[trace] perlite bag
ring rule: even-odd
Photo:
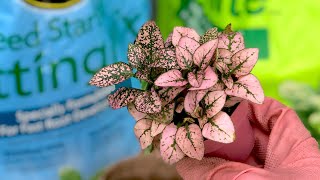
[[[125,109],[113,111],[107,107],[106,95],[117,88],[113,86],[102,89],[97,89],[87,84],[95,72],[108,64],[113,63],[119,60],[126,61],[127,44],[133,41],[139,28],[150,16],[150,2],[146,0],[105,1],[101,0],[65,0],[61,1],[21,0],[11,0],[9,1],[0,1],[0,179],[14,180],[29,179],[27,180],[60,179],[74,180],[83,179],[94,179],[96,174],[115,161],[137,153],[139,146],[133,132],[134,121]],[[120,86],[130,86],[132,82],[128,81]]]
[[[320,24],[318,23],[320,16],[319,8],[320,4],[320,0],[296,1],[247,0],[182,0],[178,1],[158,1],[157,5],[158,9],[157,18],[157,23],[166,36],[174,26],[179,24],[195,28],[200,32],[213,26],[224,28],[227,24],[231,23],[234,30],[240,30],[243,34],[246,41],[246,47],[258,47],[260,51],[259,54],[259,60],[253,72],[261,82],[264,90],[267,96],[271,96],[283,101],[279,95],[279,86],[286,81],[292,80],[306,83],[313,87],[318,86],[320,81],[320,55],[318,39],[318,34],[320,30]]]

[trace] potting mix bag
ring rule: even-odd
[[[139,146],[133,132],[134,121],[125,109],[114,111],[109,108],[105,96],[118,88],[114,86],[98,89],[88,85],[88,82],[95,72],[108,64],[118,61],[126,61],[127,44],[133,41],[141,25],[150,18],[150,2],[146,0],[105,1],[101,0],[11,0],[9,1],[0,1],[0,179],[17,180],[25,179],[36,180],[49,180],[64,179],[69,180],[92,179],[108,165],[125,157],[135,154],[139,151]],[[120,86],[130,86],[131,82],[127,81]]]
[[[320,16],[319,8],[320,4],[319,0],[297,1],[254,0],[187,0],[171,1],[166,0],[157,2],[157,23],[160,27],[164,35],[168,35],[173,27],[179,25],[183,25],[197,29],[198,32],[203,32],[210,27],[216,26],[222,29],[228,24],[231,23],[234,30],[239,30],[243,33],[247,47],[259,47],[259,60],[253,72],[261,82],[266,95],[274,97],[284,102],[286,100],[279,97],[279,87],[286,81],[294,80],[308,84],[313,87],[319,86],[320,78],[320,55],[318,39],[318,34],[320,30],[320,24],[318,23]]]

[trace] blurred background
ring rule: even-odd
[[[116,111],[109,109],[105,97],[118,87],[109,87],[100,89],[88,86],[88,82],[95,72],[108,64],[120,61],[127,61],[126,54],[128,44],[133,42],[139,29],[147,20],[155,19],[164,37],[168,36],[174,26],[187,26],[196,29],[199,34],[212,27],[224,28],[230,22],[234,30],[242,32],[244,36],[246,47],[256,47],[260,49],[259,60],[253,72],[261,82],[266,95],[274,98],[296,110],[305,125],[319,142],[320,138],[320,64],[319,38],[320,26],[318,22],[320,16],[320,1],[316,0],[301,1],[251,0],[142,0],[105,1],[101,0],[12,0],[10,1],[0,1],[0,178],[13,180],[28,179],[70,180],[89,179],[95,180],[109,167],[119,161],[138,154],[141,150],[133,132],[134,121],[125,108]],[[127,81],[119,85],[139,87],[138,81]]]

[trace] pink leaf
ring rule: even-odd
[[[100,87],[104,87],[117,84],[129,78],[133,75],[132,70],[128,64],[122,62],[118,62],[107,66],[103,68],[97,73],[94,76],[90,81],[90,85],[94,85]]]
[[[188,74],[188,81],[192,86],[197,88],[200,87],[201,83],[202,84],[204,77],[204,73],[200,71],[196,72],[198,73],[190,72]]]
[[[112,94],[108,95],[108,100],[110,107],[112,107],[114,109],[118,109],[122,107],[126,106],[130,103],[134,101],[137,96],[141,93],[141,91],[137,89],[128,88],[124,87],[122,87],[120,88]]]
[[[183,153],[192,158],[194,158],[200,160],[203,158],[204,154],[204,145],[203,138],[201,132],[201,130],[199,126],[195,124],[191,124],[191,125],[184,127],[180,127],[177,132],[176,135],[176,139],[177,143],[181,149]]]
[[[219,80],[218,81],[215,85],[208,89],[210,91],[220,91],[225,89],[225,86],[223,82]]]
[[[214,119],[209,120],[209,122],[205,124],[202,130],[202,133],[203,137],[204,137],[211,140],[223,143],[230,143],[234,141],[235,139],[235,130],[232,122],[230,117],[227,113],[220,111],[217,115],[212,118]]]
[[[166,127],[163,131],[162,136],[160,142],[160,153],[164,161],[170,164],[176,163],[177,162],[182,159],[185,155],[181,150],[177,144],[175,138],[176,140],[176,136],[177,128],[174,124],[174,123],[169,124],[171,125],[166,126]]]
[[[163,106],[169,103],[181,92],[186,88],[184,87],[165,87],[158,91],[160,97],[162,100],[162,104]]]
[[[218,41],[218,39],[214,39],[214,40],[209,41],[203,44],[199,47],[198,47],[194,53],[193,58],[194,64],[196,64],[201,70],[205,70],[208,66],[217,47]]]
[[[143,49],[138,46],[133,44],[129,44],[128,49],[128,53],[127,55],[129,64],[133,67],[137,68],[143,66],[146,60],[146,55]]]
[[[168,104],[162,108],[162,111],[158,113],[148,114],[148,118],[156,121],[161,123],[168,124],[173,120],[173,119],[175,104],[173,101],[172,103]]]
[[[149,119],[140,119],[136,124],[134,128],[134,132],[137,138],[139,139],[141,148],[144,149],[150,145],[151,145],[152,141],[153,141],[153,137],[151,135],[151,129],[152,121]]]
[[[227,99],[225,104],[224,107],[231,107],[240,102],[243,100],[244,100],[244,99],[237,97],[229,97],[231,98]]]
[[[192,114],[196,109],[199,105],[199,103],[206,94],[208,92],[205,90],[200,90],[196,91],[188,91],[187,95],[185,97],[184,103],[184,107],[185,111]]]
[[[235,82],[232,88],[233,89],[229,89],[225,90],[226,94],[229,95],[239,97],[253,102],[258,104],[262,104],[264,100],[264,95],[263,90],[258,80],[254,75],[250,74],[248,74],[248,75],[240,77],[237,82]]]
[[[203,116],[198,118],[199,126],[201,128],[201,130],[204,126],[208,121],[208,117],[207,116]]]
[[[171,70],[170,70],[162,74],[157,78],[155,82],[154,82],[156,86],[165,87],[171,86],[176,87],[180,87],[185,85],[189,82],[182,77],[182,73],[178,70],[175,69]]]
[[[195,30],[190,28],[184,27],[175,27],[173,31],[172,38],[172,44],[175,46],[177,46],[179,42],[182,37],[187,37],[193,39],[198,42],[200,39],[200,37]]]
[[[178,47],[179,47],[185,50],[191,54],[193,55],[195,52],[200,46],[199,42],[198,42],[191,38],[187,37],[182,37],[179,42],[177,46]]]
[[[177,61],[179,65],[182,69],[189,69],[192,67],[193,63],[193,55],[196,50],[200,45],[198,42],[193,39],[186,37],[182,37],[179,42],[179,43],[176,47],[176,55]]]
[[[224,84],[225,84],[227,88],[231,89],[232,88],[234,83],[232,77],[230,76],[226,76],[228,77],[222,77],[222,80]]]
[[[161,112],[161,102],[160,98],[157,94],[156,92],[150,92],[146,91],[144,92],[139,94],[136,98],[134,102],[134,104],[137,110],[144,113],[156,113]]]
[[[148,21],[143,25],[139,31],[138,35],[135,41],[135,44],[140,46],[141,48],[145,50],[147,59],[151,60],[154,53],[155,52],[160,49],[162,49],[164,48],[164,44],[162,36],[159,28],[154,21]]]
[[[147,116],[147,114],[145,113],[140,112],[137,110],[136,109],[134,105],[134,103],[133,105],[132,103],[127,106],[129,112],[133,118],[137,121]]]
[[[191,69],[192,65],[193,65],[192,54],[186,50],[178,46],[176,48],[176,54],[177,62],[180,68],[183,69]]]
[[[248,48],[239,51],[232,56],[232,64],[231,68],[233,73],[237,77],[238,77],[249,74],[253,68],[256,63],[258,59],[258,54],[259,50],[256,48]]]
[[[167,38],[164,45],[167,49],[168,48],[172,46],[173,46],[172,41],[172,37],[173,33],[170,33]]]
[[[202,90],[207,89],[211,87],[217,83],[218,79],[218,78],[217,74],[213,71],[212,67],[208,66],[205,71],[204,74],[204,78],[200,87],[196,88],[196,87],[189,88],[189,90]]]
[[[226,101],[226,95],[224,91],[212,91],[214,92],[210,92],[204,97],[205,103],[206,106],[205,106],[207,117],[210,118],[217,114],[223,107]]]
[[[175,51],[169,48],[165,48],[158,51],[157,50],[158,55],[157,56],[157,60],[149,66],[152,67],[156,67],[168,69],[180,69],[180,65],[179,67],[176,57]]]
[[[230,70],[229,66],[227,66],[232,64],[231,59],[233,54],[229,51],[226,49],[218,49],[218,58],[215,63],[216,68],[223,74],[228,74]]]
[[[224,32],[218,36],[219,41],[218,46],[218,48],[221,48],[226,49],[232,52],[233,53],[235,53],[245,48],[244,41],[242,34],[238,32]]]
[[[162,132],[167,125],[168,124],[164,124],[156,121],[152,121],[151,130],[151,136],[154,137],[161,133],[162,133]]]
[[[192,112],[190,113],[186,113],[188,114],[192,117],[197,119],[198,118],[202,117],[203,115],[203,108],[200,106],[196,107],[196,109]]]

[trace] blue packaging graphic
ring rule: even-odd
[[[52,3],[36,0],[12,0],[10,1],[0,1],[0,179],[18,180],[22,179],[39,180],[46,179],[50,180],[63,179],[94,179],[95,175],[107,166],[116,161],[137,153],[140,149],[133,132],[134,121],[125,109],[113,110],[107,107],[106,96],[118,87],[113,86],[100,89],[88,86],[88,82],[95,72],[106,65],[118,61],[126,61],[127,44],[133,41],[140,26],[150,18],[150,1],[144,0],[105,1],[101,0],[69,0]],[[130,86],[132,82],[126,81],[122,85]]]

